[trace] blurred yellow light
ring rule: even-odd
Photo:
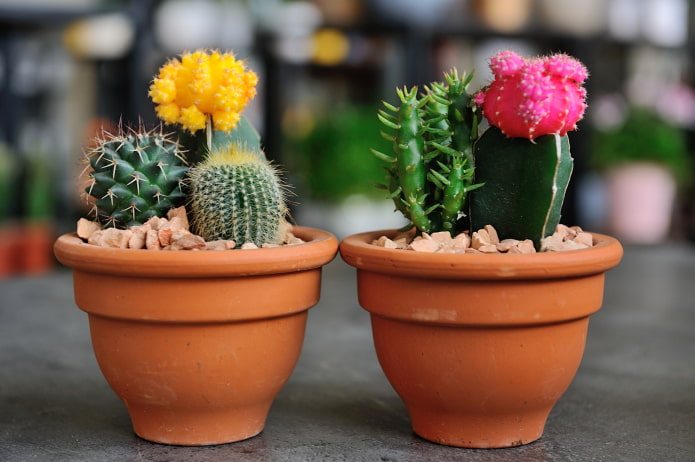
[[[345,60],[349,52],[350,46],[348,37],[342,32],[336,29],[325,28],[316,32],[313,37],[313,60],[318,64],[331,66],[339,64]]]

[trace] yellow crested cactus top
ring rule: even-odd
[[[246,70],[243,62],[239,61],[230,53],[222,53],[216,50],[198,50],[181,54],[180,60],[174,58],[162,66],[149,89],[149,95],[155,104],[158,117],[168,124],[180,124],[183,128],[193,132],[204,129],[210,117],[215,129],[228,132],[234,128],[240,119],[240,114],[256,93],[257,75],[251,70]]]

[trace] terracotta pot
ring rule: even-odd
[[[53,226],[49,223],[37,223],[25,223],[21,229],[21,243],[19,251],[19,257],[21,261],[21,270],[26,274],[35,275],[42,274],[52,269],[55,264],[51,250],[55,237]]]
[[[209,445],[237,441],[251,437],[262,431],[272,401],[288,379],[298,359],[302,345],[308,309],[319,302],[321,267],[333,259],[337,250],[337,239],[328,232],[298,227],[294,233],[308,243],[271,249],[223,251],[159,251],[108,249],[85,244],[73,234],[60,236],[55,245],[55,254],[60,262],[73,268],[76,304],[88,314],[93,347],[97,361],[107,381],[127,407],[136,434],[149,441],[180,445]]]
[[[595,247],[586,250],[528,255],[461,255],[429,254],[378,247],[370,244],[377,237],[396,233],[383,231],[353,235],[343,240],[340,247],[342,258],[357,269],[359,303],[370,313],[376,352],[384,373],[407,407],[414,432],[428,440],[447,445],[478,448],[510,447],[529,443],[541,437],[549,412],[572,381],[582,358],[589,317],[601,307],[605,271],[617,265],[623,254],[618,240],[594,233]]]
[[[0,226],[0,278],[13,276],[19,272],[19,251],[21,234],[17,225],[2,223]]]

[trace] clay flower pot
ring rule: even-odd
[[[373,239],[396,232],[374,232],[353,235],[343,240],[340,247],[342,258],[357,269],[359,303],[370,313],[376,352],[384,373],[407,407],[414,432],[427,440],[447,445],[477,448],[511,447],[531,442],[541,437],[549,413],[575,376],[583,354],[589,319],[601,306],[605,271],[617,265],[623,254],[618,240],[594,233],[595,247],[584,250],[526,255],[462,255],[430,254],[372,246]]]
[[[270,249],[222,251],[156,251],[109,249],[86,244],[73,234],[61,235],[55,245],[55,254],[60,262],[73,268],[76,305],[88,314],[93,347],[97,361],[107,381],[127,407],[136,434],[149,441],[178,445],[208,445],[240,441],[262,432],[271,403],[290,376],[298,359],[303,341],[308,309],[319,302],[321,267],[333,259],[337,250],[337,239],[326,231],[297,227],[293,232],[307,243]]]

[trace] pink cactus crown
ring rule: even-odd
[[[495,126],[509,137],[519,137],[533,139],[543,135],[556,133],[563,137],[567,132],[577,128],[576,123],[583,117],[586,107],[586,90],[582,85],[588,76],[587,68],[576,59],[564,54],[556,54],[543,57],[525,58],[512,51],[503,51],[491,58],[489,64],[494,76],[493,82],[475,96],[475,103],[481,107],[484,115],[491,125]]]

